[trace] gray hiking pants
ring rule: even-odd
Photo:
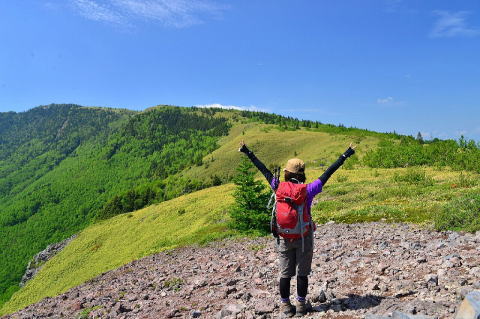
[[[277,250],[279,254],[279,266],[280,278],[290,278],[296,275],[299,276],[308,276],[311,271],[311,266],[313,254],[313,237],[311,231],[304,238],[304,250],[302,253],[302,239],[288,239],[280,237],[277,243]]]

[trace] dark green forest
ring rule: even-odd
[[[208,186],[209,181],[174,180],[173,175],[189,165],[201,165],[203,157],[215,149],[220,136],[228,134],[229,124],[225,118],[215,118],[194,109],[163,106],[140,112],[114,109],[81,107],[76,105],[51,105],[38,107],[23,113],[0,113],[0,304],[7,300],[18,287],[19,282],[28,262],[34,254],[45,248],[48,244],[62,240],[82,229],[95,220],[134,210],[149,204],[167,199]]]

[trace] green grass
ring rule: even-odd
[[[398,173],[394,174],[393,179],[393,181],[398,183],[405,182],[411,184],[427,186],[432,186],[434,183],[433,179],[429,176],[428,176],[424,170],[417,167],[413,167],[415,168],[410,168],[405,171],[406,172]]]
[[[453,200],[442,208],[444,209],[436,215],[434,219],[435,227],[441,230],[463,230],[473,232],[480,230],[480,195],[478,191],[460,197]]]
[[[61,252],[46,263],[33,280],[13,296],[10,301],[5,304],[0,313],[5,314],[20,309],[45,297],[58,295],[105,272],[116,268],[129,262],[155,253],[185,245],[206,243],[212,240],[232,235],[226,228],[227,208],[233,200],[230,194],[233,188],[232,184],[207,189],[137,211],[131,214],[120,215],[87,228]],[[182,214],[178,214],[179,209],[184,210]]]
[[[176,277],[173,277],[168,279],[163,283],[163,287],[169,289],[176,291],[179,291],[184,283],[184,280],[180,278]]]
[[[220,138],[220,147],[203,158],[203,165],[191,167],[178,175],[195,179],[201,179],[207,176],[219,175],[224,180],[234,175],[241,158],[238,149],[239,141],[244,140],[247,145],[267,167],[271,168],[275,165],[283,167],[288,159],[295,157],[303,159],[306,164],[307,172],[312,169],[319,169],[328,167],[338,156],[346,150],[350,142],[355,142],[358,146],[358,152],[350,161],[357,157],[361,158],[366,151],[376,147],[380,140],[376,137],[355,137],[339,134],[335,135],[310,129],[301,129],[294,131],[279,131],[276,125],[252,123],[237,125],[231,128],[230,135]]]
[[[76,319],[86,319],[90,316],[89,315],[91,312],[96,310],[102,308],[102,306],[93,306],[95,307],[86,308],[81,311],[80,312],[77,316]]]
[[[470,193],[478,193],[480,189],[478,181],[480,179],[478,174],[471,173],[467,175],[463,172],[455,172],[447,169],[421,168],[412,168],[376,169],[362,168],[351,170],[341,169],[336,173],[337,177],[330,180],[324,189],[324,193],[318,197],[319,201],[317,205],[312,208],[312,215],[316,221],[322,223],[330,221],[349,223],[375,221],[416,223],[430,226],[437,217],[452,200]],[[458,226],[456,230],[463,229]],[[449,229],[447,226],[442,229]]]

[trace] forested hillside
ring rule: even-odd
[[[0,301],[5,302],[18,287],[18,283],[30,258],[51,243],[62,240],[88,225],[92,220],[105,218],[118,212],[118,206],[128,212],[154,201],[160,201],[169,196],[174,197],[173,190],[164,194],[164,190],[181,188],[184,181],[167,188],[165,178],[190,165],[199,165],[204,156],[213,150],[219,137],[228,133],[229,123],[225,118],[214,118],[186,108],[160,107],[141,112],[101,108],[89,108],[72,105],[51,105],[38,107],[23,113],[0,113]],[[148,185],[155,181],[155,190]]]

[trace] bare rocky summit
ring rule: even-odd
[[[397,311],[418,316],[422,315],[432,318],[453,318],[461,299],[471,291],[480,288],[480,233],[474,234],[450,232],[435,232],[409,225],[376,223],[347,225],[329,223],[318,228],[315,237],[315,253],[308,297],[314,309],[306,318],[359,318],[381,316],[389,316]],[[216,242],[204,247],[187,247],[146,257],[104,274],[57,297],[45,299],[5,318],[278,318],[277,263],[274,238],[227,240]],[[296,289],[292,286],[292,301]]]

